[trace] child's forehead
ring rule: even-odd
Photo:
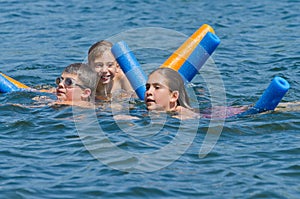
[[[111,52],[112,51],[106,51],[100,54],[97,54],[94,59],[95,61],[99,60],[100,61],[104,60],[105,61],[114,61],[115,59],[115,58]]]
[[[152,73],[149,77],[147,81],[148,84],[158,84],[163,85],[167,87],[168,87],[168,82],[166,78],[164,76],[157,72],[153,72],[155,73]]]
[[[104,51],[101,55],[101,57],[111,58],[114,59],[114,55],[112,54],[111,50],[108,50]],[[100,55],[99,54],[99,56],[100,56]]]
[[[63,72],[61,76],[61,77],[66,78],[71,78],[77,80],[78,76],[79,75],[75,74]]]

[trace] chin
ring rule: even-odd
[[[150,111],[151,110],[153,110],[153,107],[149,106],[146,106],[146,109]]]
[[[153,106],[148,106],[147,109],[149,111],[158,111],[161,109],[159,107]]]
[[[58,94],[57,95],[57,99],[63,101],[66,99],[66,96]]]

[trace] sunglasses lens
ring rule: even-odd
[[[61,82],[61,77],[57,77],[59,78],[56,78],[56,83],[58,86]]]
[[[65,81],[65,85],[68,86],[72,86],[73,84],[73,82],[71,78],[66,78]]]

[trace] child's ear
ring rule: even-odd
[[[178,91],[174,91],[171,93],[171,97],[170,101],[172,102],[176,102],[178,100],[179,96],[179,92]]]
[[[84,89],[83,93],[81,95],[82,99],[87,100],[85,99],[89,99],[87,98],[91,96],[91,89],[87,88],[85,89]]]

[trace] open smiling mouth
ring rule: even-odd
[[[106,76],[101,76],[101,80],[105,81],[109,80],[111,76],[109,75],[104,75]]]

